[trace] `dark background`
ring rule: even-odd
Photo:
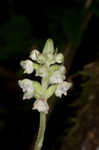
[[[99,0],[72,0],[68,2],[64,3],[55,3],[50,2],[42,4],[41,5],[39,1],[35,2],[14,0],[4,0],[0,2],[0,139],[0,149],[14,149],[23,150],[31,149],[32,141],[36,138],[36,134],[38,129],[39,121],[39,113],[36,111],[31,111],[33,100],[22,102],[22,93],[20,89],[17,84],[18,79],[23,77],[21,68],[19,64],[21,60],[26,59],[28,55],[32,48],[37,48],[41,51],[43,47],[45,42],[48,38],[52,38],[55,43],[55,47],[59,47],[58,48],[60,52],[64,53],[65,59],[65,64],[67,68],[67,74],[68,78],[80,71],[82,71],[85,65],[90,63],[98,59],[99,55],[99,37],[98,39],[99,31]],[[81,90],[79,86],[81,80],[78,78],[73,80],[75,88],[71,90],[66,98],[64,97],[55,104],[55,108],[51,113],[46,132],[44,145],[43,149],[60,149],[61,145],[60,138],[64,134],[64,130],[68,130],[68,128],[74,126],[67,121],[76,115],[76,109],[68,106],[72,101],[78,97]]]

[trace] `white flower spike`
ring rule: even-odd
[[[21,61],[21,65],[24,70],[24,73],[30,74],[31,73],[35,70],[35,76],[39,76],[41,78],[40,82],[38,81],[31,80],[27,79],[19,80],[18,83],[19,85],[22,89],[24,93],[23,97],[23,101],[25,99],[30,99],[34,97],[36,99],[33,105],[32,110],[37,110],[39,113],[40,111],[40,125],[38,134],[35,146],[34,145],[34,150],[41,150],[42,145],[44,136],[46,119],[46,114],[47,114],[49,110],[48,99],[55,93],[56,96],[61,98],[63,93],[66,97],[67,93],[67,92],[70,88],[72,83],[64,81],[65,80],[65,76],[66,70],[64,64],[63,66],[64,61],[64,57],[62,53],[57,53],[57,51],[55,52],[53,40],[52,39],[48,39],[46,42],[44,47],[42,53],[35,49],[31,52],[29,58],[30,56],[31,60]]]
[[[20,64],[24,70],[24,73],[31,74],[32,73],[34,69],[33,64],[33,62],[29,60],[24,60],[26,61],[21,61]]]
[[[65,76],[66,70],[66,69],[64,65],[63,66],[64,61],[64,57],[62,53],[57,53],[54,48],[54,44],[52,39],[48,39],[47,42],[46,42],[43,50],[42,53],[35,49],[30,53],[29,58],[31,58],[31,60],[20,61],[22,62],[20,64],[24,70],[24,73],[31,74],[35,69],[35,76],[39,76],[41,78],[41,82],[31,80],[27,79],[21,80],[18,81],[19,86],[21,87],[24,93],[23,98],[24,99],[30,99],[34,97],[36,100],[34,103],[33,108],[31,109],[35,109],[39,111],[39,112],[43,112],[46,114],[48,113],[49,107],[48,103],[47,102],[48,98],[49,98],[55,93],[56,96],[61,98],[63,94],[64,95],[67,96],[67,92],[70,88],[72,83],[64,81],[66,78],[66,74]]]
[[[25,80],[19,80],[18,83],[19,85],[22,89],[24,93],[23,98],[23,100],[32,98],[34,95],[34,89],[32,81],[28,79],[23,79]]]

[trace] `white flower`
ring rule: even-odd
[[[64,57],[62,53],[60,53],[56,55],[56,62],[59,63],[63,63],[64,59]]]
[[[32,50],[30,54],[30,58],[35,61],[36,61],[39,55],[40,54],[38,50],[34,49],[35,50]]]
[[[31,74],[32,73],[34,69],[33,64],[33,62],[29,60],[24,60],[26,61],[21,61],[20,64],[25,71],[24,72],[24,73]]]
[[[28,79],[23,79],[25,80],[19,80],[18,83],[19,85],[22,89],[24,93],[23,98],[24,99],[31,99],[34,95],[34,91],[33,82],[32,81]]]
[[[35,101],[33,105],[33,109],[37,109],[39,112],[43,112],[47,114],[49,109],[49,107],[47,101],[48,100],[39,100],[39,99]]]
[[[51,84],[60,83],[64,82],[62,81],[65,80],[65,75],[59,71],[55,71],[52,75],[49,80]]]
[[[61,65],[60,69],[59,69],[61,73],[65,74],[66,73],[66,69],[64,65]]]
[[[63,93],[66,97],[67,93],[68,89],[69,90],[72,85],[70,82],[63,81],[65,82],[61,83],[58,85],[56,90],[55,93],[56,96],[61,98],[62,96]]]

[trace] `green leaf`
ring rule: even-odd
[[[20,57],[20,55],[26,54],[28,53],[27,49],[32,46],[32,39],[31,30],[32,30],[31,26],[28,22],[27,18],[23,16],[16,16],[16,17],[10,20],[5,24],[3,24],[0,28],[0,59],[7,59],[12,58],[17,56]]]
[[[35,89],[34,95],[36,99],[40,98],[40,97],[42,94],[42,88],[40,83],[36,81],[33,81],[33,85]]]
[[[39,70],[40,69],[40,65],[35,63],[33,63],[33,66],[35,70]]]
[[[33,85],[36,91],[42,91],[42,89],[41,84],[37,81],[33,81]]]
[[[51,85],[46,91],[46,96],[47,98],[51,97],[54,93],[57,87],[57,85]]]

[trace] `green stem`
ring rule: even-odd
[[[40,125],[37,138],[35,145],[34,150],[41,150],[43,144],[44,136],[46,125],[46,114],[42,112],[40,112]]]
[[[44,88],[44,92],[48,87],[48,78],[43,77],[42,80],[42,84],[41,82],[42,85],[43,90]]]

